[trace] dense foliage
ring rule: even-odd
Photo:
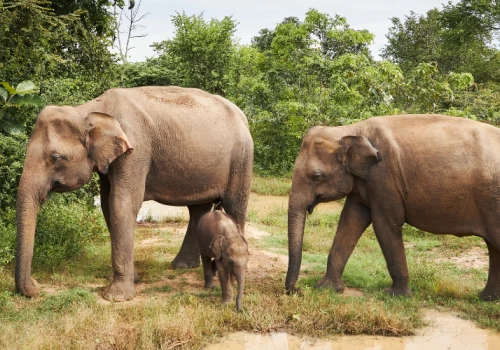
[[[367,31],[351,28],[345,18],[311,9],[302,17],[288,17],[274,27],[260,30],[249,45],[240,45],[235,37],[236,21],[231,17],[207,20],[201,15],[173,14],[172,19],[175,29],[174,36],[152,45],[157,54],[144,62],[119,64],[109,50],[116,35],[117,26],[112,10],[114,5],[125,6],[125,1],[87,0],[79,1],[9,0],[0,3],[0,82],[5,82],[12,90],[0,90],[0,219],[0,256],[11,245],[13,222],[17,183],[22,169],[25,143],[32,129],[36,114],[43,104],[79,104],[96,96],[111,86],[174,85],[196,87],[225,96],[239,106],[247,115],[255,144],[255,169],[262,174],[281,175],[290,173],[304,133],[313,125],[341,125],[365,119],[371,116],[401,113],[444,113],[483,121],[497,125],[500,121],[500,52],[496,45],[500,28],[500,7],[495,2],[483,0],[462,0],[456,4],[450,3],[422,14],[411,13],[403,19],[393,18],[387,35],[388,43],[381,53],[383,60],[375,59],[368,49],[374,35]],[[91,202],[96,189],[96,182],[91,186],[69,196],[73,200]],[[15,102],[39,94],[42,99],[41,103],[24,104]],[[22,90],[25,81],[33,81],[34,91]],[[24,91],[15,100],[11,91]]]
[[[46,104],[62,104],[75,105],[96,97],[115,83],[119,69],[108,49],[113,37],[114,19],[109,9],[112,1],[80,1],[11,0],[0,2],[0,197],[0,265],[10,262],[14,258],[15,236],[15,210],[17,187],[23,166],[26,142],[32,130],[38,111]],[[95,179],[90,185],[78,192],[60,196],[59,200],[51,199],[46,206],[51,208],[51,214],[43,208],[39,217],[39,223],[57,223],[48,234],[47,225],[37,227],[37,255],[43,257],[41,263],[51,264],[74,255],[81,250],[83,242],[80,236],[90,232],[104,231],[103,220],[82,222],[82,217],[93,217],[96,210],[87,205],[96,193]],[[64,212],[65,220],[58,220],[53,212]],[[69,201],[75,204],[69,206],[60,200]],[[69,216],[68,207],[75,213]],[[61,236],[60,231],[66,232]]]

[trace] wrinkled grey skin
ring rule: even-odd
[[[179,253],[173,262],[174,267],[197,267],[200,260],[196,229],[200,217],[211,210],[213,202],[220,201],[238,224],[244,224],[251,182],[253,159],[253,144],[245,115],[232,103],[221,97],[198,90],[175,87],[142,87],[129,89],[112,89],[95,99],[77,107],[46,107],[39,114],[34,131],[27,145],[26,158],[18,190],[17,211],[18,236],[16,276],[16,290],[26,296],[35,296],[38,291],[37,284],[31,277],[31,267],[37,211],[50,191],[64,192],[77,189],[90,181],[93,171],[99,172],[102,210],[111,235],[112,249],[113,280],[103,293],[104,299],[122,301],[135,297],[134,274],[134,230],[136,217],[143,201],[152,200],[168,205],[189,206],[190,220],[185,238]]]
[[[236,279],[238,286],[238,293],[236,301],[236,309],[241,312],[241,302],[244,291],[245,275],[249,256],[247,243],[236,222],[227,214],[220,210],[215,210],[206,214],[200,219],[198,232],[198,236],[205,281],[205,288],[213,288],[213,277],[218,271],[222,292],[222,299],[225,304],[231,303],[233,299],[233,287],[234,279]]]
[[[408,272],[402,236],[402,227],[405,222],[422,230],[440,234],[452,234],[460,237],[474,235],[481,237],[487,242],[490,262],[487,284],[479,296],[486,300],[497,300],[500,295],[500,130],[489,125],[461,118],[437,115],[404,115],[372,118],[349,126],[312,128],[304,137],[295,165],[289,201],[288,227],[289,245],[289,263],[285,288],[290,292],[294,291],[300,268],[306,211],[312,212],[316,204],[347,197],[328,259],[326,274],[318,283],[318,287],[329,287],[341,293],[345,288],[341,277],[346,263],[364,230],[371,224],[384,255],[393,284],[386,292],[395,295],[411,296]]]

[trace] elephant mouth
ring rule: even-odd
[[[317,204],[327,202],[334,201],[342,198],[348,195],[343,192],[336,189],[335,190],[337,193],[337,195],[330,197],[327,198],[322,195],[320,195],[316,196],[314,200],[307,208],[308,213],[311,215],[313,211]]]
[[[313,214],[312,213],[315,207],[319,202],[320,204],[320,196],[317,196],[313,202],[307,207],[307,210],[309,214]]]
[[[77,189],[81,187],[82,186],[78,184],[74,185],[66,184],[59,181],[54,181],[51,187],[51,191],[56,192],[62,193],[65,192],[69,192]]]

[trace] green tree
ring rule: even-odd
[[[392,26],[386,36],[388,40],[387,46],[383,48],[381,56],[399,65],[404,72],[408,71],[417,66],[423,62],[437,62],[440,67],[445,62],[441,62],[440,49],[441,33],[442,29],[440,23],[440,12],[436,9],[431,9],[425,16],[411,12],[403,21],[396,17],[391,18]]]
[[[194,16],[188,16],[183,12],[172,16],[172,22],[175,27],[175,36],[171,39],[153,44],[161,63],[166,69],[176,72],[175,83],[182,86],[196,87],[214,93],[225,95],[229,83],[227,77],[229,70],[231,58],[234,52],[234,34],[237,23],[230,17],[226,17],[221,20],[213,19],[205,21],[202,15]]]
[[[393,24],[387,35],[388,44],[382,51],[382,56],[400,65],[403,71],[407,72],[415,68],[421,63],[436,62],[438,70],[442,73],[459,72],[463,73],[468,72],[473,74],[477,82],[500,81],[500,52],[494,45],[494,39],[499,29],[500,9],[496,2],[481,0],[463,0],[456,4],[449,3],[441,10],[435,9],[428,11],[426,15],[418,15],[412,12],[403,21],[397,18],[391,18]]]

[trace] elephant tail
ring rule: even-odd
[[[215,203],[214,204],[214,209],[212,210],[217,211],[222,211],[223,209],[222,205],[222,201],[220,201]]]

